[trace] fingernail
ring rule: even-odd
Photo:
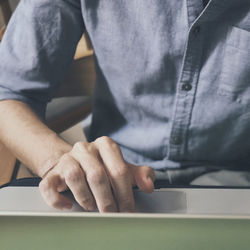
[[[150,180],[151,184],[153,181],[151,177],[149,175],[148,177],[147,175],[146,180],[148,183]]]
[[[147,177],[147,182],[151,184],[146,186],[148,187],[147,188],[151,189],[148,191],[152,192],[154,189],[154,182],[150,176]]]

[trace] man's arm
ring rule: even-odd
[[[3,39],[0,45],[0,84],[1,118],[0,129],[3,134],[10,135],[8,127],[15,126],[18,132],[18,127],[22,125],[22,119],[28,123],[31,119],[25,116],[25,111],[31,113],[31,109],[43,119],[45,115],[46,105],[61,82],[67,70],[73,59],[76,46],[84,30],[84,24],[82,19],[80,1],[78,0],[36,0],[32,1],[28,0],[22,0],[18,5],[9,23]],[[6,141],[0,138],[4,144],[10,144],[11,140]],[[47,130],[50,136],[52,136],[52,131]],[[19,136],[24,140],[24,133]],[[9,123],[4,127],[5,121]],[[8,120],[8,115],[13,116]],[[15,152],[18,157],[20,152]]]
[[[0,141],[6,145],[16,156],[36,173],[43,178],[40,187],[41,193],[48,204],[58,208],[68,208],[72,207],[72,202],[59,193],[69,188],[80,205],[89,211],[97,207],[101,212],[110,211],[131,211],[135,208],[132,191],[132,186],[136,184],[144,191],[149,192],[153,191],[153,171],[148,167],[137,167],[125,162],[117,145],[112,139],[105,137],[100,138],[91,143],[80,142],[72,146],[60,139],[57,135],[44,125],[41,119],[35,114],[34,110],[42,117],[46,104],[52,93],[61,80],[63,73],[73,58],[74,50],[83,30],[83,24],[81,19],[80,4],[79,0],[36,0],[32,1],[22,0],[10,23],[0,48],[0,121]]]
[[[36,174],[39,176],[43,176],[51,167],[55,165],[60,157],[65,153],[71,150],[72,146],[68,144],[58,137],[56,133],[51,130],[45,125],[41,121],[34,113],[26,103],[14,100],[5,100],[0,102],[0,137],[2,142],[4,142],[5,146],[10,149],[16,156],[19,159],[26,165]]]

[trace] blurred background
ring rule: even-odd
[[[19,1],[20,0],[8,0],[8,2],[12,12],[13,12],[17,5]],[[4,14],[1,10],[0,15],[0,27],[3,27],[5,23],[4,18]]]

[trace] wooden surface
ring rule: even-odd
[[[0,185],[4,184],[10,180],[12,175],[16,159],[15,158],[10,152],[4,145],[0,143]]]
[[[3,21],[4,19],[5,24],[7,24],[10,18],[12,13],[11,14],[11,10],[10,5],[8,0],[0,0],[0,7],[3,17]]]
[[[78,44],[75,54],[74,59],[76,60],[89,56],[93,55],[93,48],[91,42],[87,33],[84,33]]]
[[[1,41],[6,28],[6,26],[2,26],[4,27],[0,28],[0,41]]]

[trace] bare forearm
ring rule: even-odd
[[[70,151],[72,147],[61,139],[51,130],[45,125],[39,119],[31,110],[27,105],[21,102],[12,100],[0,101],[0,141],[13,152],[13,154],[31,169],[32,171],[42,177],[52,166],[56,164],[59,158],[66,152]]]

